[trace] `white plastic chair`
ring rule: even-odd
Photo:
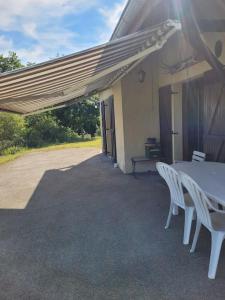
[[[159,173],[164,179],[169,187],[171,200],[169,212],[165,228],[166,229],[168,228],[170,223],[173,211],[177,206],[185,210],[185,214],[184,231],[183,240],[183,244],[189,244],[191,228],[194,213],[195,207],[194,209],[194,204],[191,199],[189,195],[187,194],[184,195],[182,185],[180,180],[179,175],[173,168],[166,164],[161,162],[157,162],[159,163],[156,163],[156,167]]]
[[[190,252],[194,252],[196,247],[197,242],[201,227],[203,224],[211,233],[211,250],[209,267],[208,274],[208,278],[215,279],[222,243],[225,237],[225,218],[224,211],[219,210],[214,207],[204,192],[193,179],[186,174],[181,173],[181,177],[182,183],[188,191],[195,205],[197,214],[196,229],[192,245]],[[209,212],[209,208],[215,212],[211,213]]]
[[[192,158],[192,162],[196,161],[197,162],[204,162],[206,158],[206,154],[202,152],[197,151],[193,151]],[[174,161],[174,163],[180,163],[184,161],[182,161]]]
[[[206,157],[206,154],[202,152],[197,151],[193,151],[192,160],[193,161],[201,162],[205,161]]]

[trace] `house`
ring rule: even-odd
[[[193,20],[186,20],[183,15],[182,30],[178,31],[170,38],[162,49],[151,54],[141,62],[111,88],[114,101],[115,121],[115,129],[118,164],[123,171],[127,173],[131,172],[131,157],[140,155],[144,155],[144,144],[147,137],[156,137],[161,143],[167,162],[175,160],[190,159],[194,149],[206,152],[210,160],[225,162],[225,150],[224,146],[225,136],[225,97],[223,85],[223,79],[220,80],[217,69],[210,65],[208,58],[202,50],[197,39],[192,42],[190,38],[196,34],[190,24]],[[170,19],[182,19],[182,9],[180,1],[129,1],[127,6],[112,36],[112,40],[136,31],[140,31]],[[220,1],[192,1],[195,21],[201,31],[201,37],[216,63],[223,66],[225,62],[224,44],[225,40],[225,19],[224,8]],[[138,76],[140,70],[144,70],[145,78],[144,82],[140,82]],[[107,104],[107,95],[102,94],[102,97]],[[187,14],[191,15],[190,10],[192,6],[188,6]],[[110,140],[111,132],[106,140]]]
[[[11,111],[25,115],[62,107],[78,101],[80,96],[98,92],[101,99],[103,131],[103,141],[105,152],[115,159],[123,173],[130,173],[132,169],[131,160],[132,156],[143,156],[145,151],[144,144],[147,138],[154,137],[160,141],[163,152],[167,162],[175,160],[189,159],[193,150],[201,150],[207,153],[210,160],[225,162],[225,94],[223,85],[225,78],[224,68],[225,60],[225,6],[222,1],[198,0],[187,1],[179,0],[129,0],[109,42],[94,48],[16,71],[0,75],[0,110]]]

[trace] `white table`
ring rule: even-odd
[[[207,162],[179,162],[171,165],[177,172],[181,171],[187,174],[194,179],[209,197],[219,203],[225,206],[225,163]]]

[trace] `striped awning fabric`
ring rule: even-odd
[[[71,102],[83,95],[87,95],[93,92],[98,92],[111,86],[134,66],[151,53],[160,49],[175,32],[180,29],[180,23],[169,20],[168,21],[148,30],[138,32],[90,49],[35,65],[10,72],[0,74],[0,110],[23,114],[27,114],[47,108],[54,108]]]

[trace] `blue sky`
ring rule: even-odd
[[[15,51],[24,63],[29,62],[41,62],[60,55],[65,55],[106,42],[110,37],[113,30],[127,1],[127,0],[37,0],[0,0],[0,53],[5,55],[10,51]]]

